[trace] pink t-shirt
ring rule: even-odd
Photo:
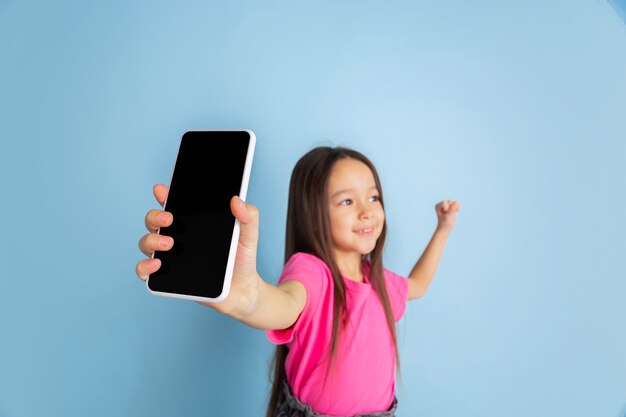
[[[343,331],[338,347],[334,370],[325,381],[328,363],[333,320],[333,282],[330,270],[322,260],[310,254],[296,252],[285,265],[279,281],[296,280],[303,284],[307,292],[307,299],[304,309],[294,324],[288,329],[266,331],[267,337],[274,344],[287,344],[289,349],[285,364],[287,379],[295,396],[321,414],[336,415],[352,415],[385,411],[392,403],[395,392],[395,350],[382,305],[366,274],[364,283],[359,283],[345,278],[349,324]],[[408,283],[407,279],[384,269],[386,284],[395,321],[403,316],[407,303]]]

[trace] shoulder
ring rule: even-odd
[[[398,274],[393,271],[386,268],[383,268],[383,273],[387,281],[394,281],[405,280],[408,278],[406,277]]]
[[[295,323],[287,329],[267,331],[267,336],[273,343],[280,344],[291,342],[296,334],[301,332],[305,328],[314,320],[322,302],[332,294],[330,269],[321,259],[309,253],[297,252],[288,259],[283,268],[279,281],[279,287],[296,297],[300,302],[304,301],[304,305]]]
[[[324,261],[314,255],[303,252],[296,252],[289,258],[284,267],[282,276],[296,272],[303,272],[317,274],[324,274],[322,275],[330,274],[330,270]]]
[[[404,282],[407,278],[403,276],[398,274],[391,270],[383,266],[382,268],[383,276],[387,285],[392,284],[396,284]],[[370,273],[371,267],[371,262],[368,260],[363,261],[363,266],[365,273]]]
[[[408,292],[408,278],[398,274],[388,269],[383,268],[383,273],[385,280],[386,285],[389,290],[398,292],[402,294]]]
[[[389,269],[383,266],[382,269],[383,277],[385,284],[385,286],[390,296],[397,298],[401,300],[406,297],[408,290],[408,279],[405,277],[396,273]],[[363,265],[365,273],[369,273],[371,266],[370,261],[364,261]]]
[[[409,279],[383,267],[383,272],[385,280],[385,286],[386,286],[394,314],[394,319],[397,321],[403,316],[408,299],[408,280]]]
[[[332,275],[330,270],[324,261],[312,254],[301,252],[297,252],[290,257],[284,267],[279,282],[284,282],[290,280],[300,281],[305,287],[309,297],[318,298],[313,294],[318,294],[326,292],[329,285],[332,281]]]

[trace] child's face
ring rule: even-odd
[[[354,159],[344,158],[336,162],[329,176],[328,186],[330,227],[335,251],[337,258],[343,257],[354,258],[370,253],[374,248],[377,240],[382,232],[385,215],[382,205],[379,200],[379,193],[372,172],[364,163]]]

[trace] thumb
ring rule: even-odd
[[[258,210],[254,205],[246,203],[237,196],[232,196],[230,204],[231,212],[240,223],[240,230],[239,243],[249,249],[256,251],[258,240],[259,218],[259,214]]]

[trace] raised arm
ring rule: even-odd
[[[256,262],[259,222],[259,212],[255,206],[245,203],[235,195],[231,200],[231,211],[240,223],[240,235],[230,292],[226,300],[216,303],[200,303],[238,320],[251,327],[261,329],[283,329],[292,325],[304,307],[306,300],[306,291],[303,285],[296,281],[288,281],[276,286],[264,281],[259,275],[256,269]],[[158,227],[169,226],[173,221],[173,214],[160,210],[150,210],[146,216],[145,223],[149,232],[140,239],[139,248],[149,258],[155,250],[163,251],[170,250],[175,243],[171,237],[157,234]],[[143,280],[160,268],[160,259],[143,259],[136,265],[136,274]],[[164,184],[158,184],[153,187],[154,196],[163,207],[169,189]]]
[[[446,200],[437,204],[435,208],[438,218],[438,225],[429,243],[421,256],[409,274],[408,299],[412,300],[420,298],[425,294],[435,275],[448,238],[455,225],[456,219],[456,214],[460,208],[460,203],[455,201]]]

